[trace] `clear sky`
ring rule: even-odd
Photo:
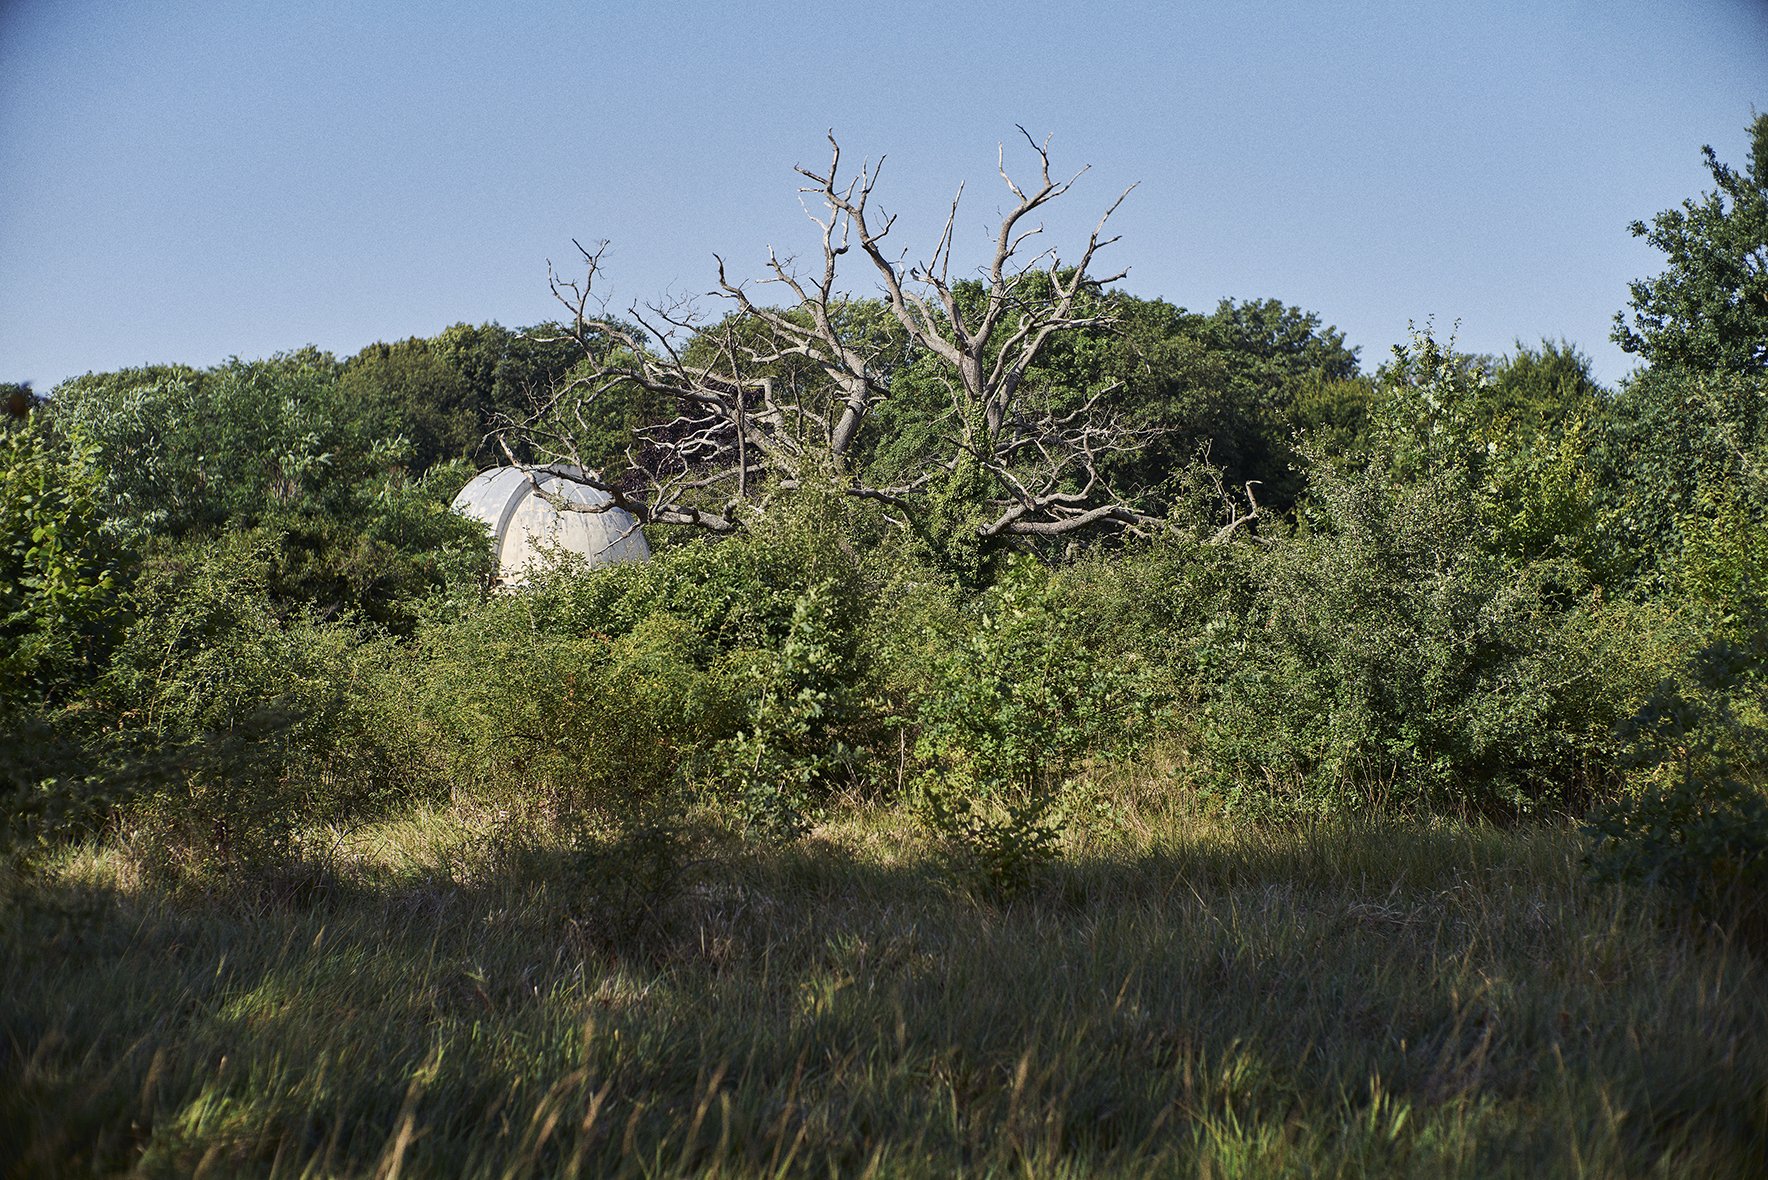
[[[1710,188],[1700,145],[1741,166],[1752,106],[1768,109],[1768,3],[1763,0],[1530,0],[1526,3],[932,2],[571,3],[256,3],[251,0],[0,0],[0,378],[49,387],[76,373],[170,360],[200,365],[314,344],[340,354],[464,321],[523,326],[555,315],[546,280],[548,258],[570,269],[576,240],[612,242],[606,291],[614,305],[712,289],[714,251],[740,275],[760,275],[767,249],[814,251],[791,166],[826,162],[829,127],[853,157],[888,155],[876,200],[902,217],[893,236],[917,255],[929,246],[959,181],[967,182],[958,243],[976,264],[1006,193],[994,171],[997,143],[1007,140],[1009,167],[1029,164],[1014,125],[1050,139],[1059,168],[1092,167],[1046,221],[1052,241],[1072,243],[1126,185],[1140,182],[1115,221],[1123,238],[1103,260],[1131,292],[1207,311],[1222,297],[1283,299],[1344,330],[1371,370],[1413,322],[1460,323],[1459,347],[1490,353],[1545,336],[1576,342],[1611,382],[1632,365],[1607,339],[1628,282],[1662,266],[1626,226]],[[873,280],[854,266],[852,292],[873,293]]]

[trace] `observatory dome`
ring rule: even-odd
[[[591,567],[623,561],[647,561],[651,552],[634,516],[616,507],[602,512],[559,511],[538,494],[529,479],[530,471],[543,489],[570,502],[594,506],[612,503],[612,496],[564,477],[563,473],[575,474],[576,468],[557,465],[535,468],[512,466],[490,469],[480,473],[459,492],[450,505],[456,511],[485,523],[491,529],[502,582],[506,585],[519,585],[525,580],[529,565],[539,559],[541,548],[555,546],[584,558]]]

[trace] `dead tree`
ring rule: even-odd
[[[1017,202],[1001,218],[989,262],[967,291],[952,269],[959,201],[954,201],[929,259],[914,265],[885,248],[895,218],[876,212],[872,199],[882,160],[843,177],[841,149],[832,134],[826,169],[800,168],[807,215],[820,228],[821,266],[801,271],[795,258],[769,252],[767,284],[791,293],[779,306],[757,302],[717,257],[718,290],[730,313],[711,320],[689,300],[632,307],[627,325],[594,301],[603,251],[579,248],[587,272],[580,282],[549,275],[554,294],[571,310],[571,332],[585,355],[577,377],[535,397],[526,416],[504,418],[495,433],[512,462],[518,449],[545,462],[564,463],[643,523],[684,523],[728,533],[768,506],[767,496],[816,481],[885,506],[888,519],[907,527],[935,482],[967,466],[988,488],[971,525],[984,538],[1054,537],[1102,527],[1142,532],[1159,525],[1113,488],[1100,468],[1106,456],[1143,445],[1147,436],[1101,408],[1111,388],[1077,391],[1038,387],[1034,367],[1052,340],[1065,333],[1111,328],[1115,321],[1104,288],[1124,273],[1098,279],[1090,271],[1098,251],[1116,241],[1104,229],[1129,189],[1108,207],[1077,256],[1065,261],[1053,248],[1027,256],[1042,229],[1034,215],[1069,191],[1082,172],[1059,181],[1052,173],[1047,146],[1025,136],[1037,158],[1037,182],[1023,187],[1009,176],[1002,151],[997,170]],[[853,455],[861,427],[891,395],[891,373],[903,354],[936,366],[949,397],[938,415],[940,444],[918,470],[875,481]],[[629,478],[605,481],[580,452],[590,406],[623,387],[642,389],[671,412],[638,431],[628,454]],[[882,293],[886,316],[863,323],[841,287],[840,264],[857,245]]]

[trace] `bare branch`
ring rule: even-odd
[[[782,304],[761,303],[716,254],[717,297],[731,310],[716,318],[682,298],[630,308],[617,320],[596,299],[607,243],[578,247],[585,277],[566,281],[548,265],[549,286],[570,313],[568,330],[584,357],[573,377],[533,396],[526,413],[497,422],[503,454],[565,464],[644,523],[685,523],[728,532],[765,508],[768,487],[787,492],[819,480],[855,499],[888,507],[898,525],[909,528],[935,481],[971,460],[990,483],[994,505],[975,531],[983,537],[1049,537],[1104,527],[1146,531],[1158,525],[1118,494],[1101,474],[1100,462],[1145,444],[1147,432],[1126,426],[1101,409],[1117,387],[1059,393],[1028,388],[1049,343],[1069,333],[1113,330],[1116,316],[1103,280],[1089,273],[1098,251],[1116,242],[1104,230],[1134,185],[1108,206],[1073,264],[1052,247],[1028,258],[1031,242],[1045,232],[1037,213],[1070,190],[1088,168],[1057,180],[1048,146],[1017,128],[1035,155],[1033,183],[1015,180],[999,147],[996,169],[1016,202],[999,219],[975,291],[952,272],[964,186],[959,186],[926,262],[914,266],[884,246],[895,222],[872,203],[884,158],[844,171],[844,154],[832,130],[826,166],[797,166],[800,200],[821,252],[801,267],[797,256],[767,248],[761,285],[790,294]],[[853,456],[863,425],[891,398],[894,368],[909,361],[943,381],[951,401],[930,420],[944,433],[907,478],[873,482]],[[604,480],[581,454],[601,401],[643,395],[658,411],[635,434],[620,475]],[[858,245],[889,313],[883,326],[841,290],[841,261]],[[564,511],[606,511],[569,502]]]

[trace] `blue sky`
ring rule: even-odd
[[[1768,109],[1768,4],[1761,0],[1433,5],[1386,3],[801,3],[221,4],[187,0],[0,0],[0,378],[50,386],[80,372],[170,360],[202,365],[314,344],[344,356],[375,340],[432,334],[459,320],[524,325],[552,316],[546,260],[571,268],[575,240],[612,242],[605,292],[614,304],[711,290],[715,251],[740,275],[760,276],[767,249],[814,251],[792,165],[825,163],[830,127],[853,158],[887,156],[876,200],[901,217],[893,236],[915,255],[929,247],[959,182],[966,182],[958,245],[979,263],[1005,192],[993,168],[1003,139],[1010,168],[1029,166],[1014,126],[1048,137],[1059,169],[1092,168],[1045,220],[1052,243],[1073,243],[1127,184],[1140,183],[1114,221],[1123,238],[1103,260],[1131,292],[1209,311],[1220,297],[1283,299],[1342,329],[1372,369],[1413,322],[1460,323],[1459,346],[1493,353],[1544,336],[1573,340],[1611,382],[1632,365],[1606,338],[1630,280],[1658,271],[1661,258],[1625,227],[1710,187],[1700,144],[1741,165],[1752,106]],[[853,267],[852,291],[872,293],[872,279]]]

